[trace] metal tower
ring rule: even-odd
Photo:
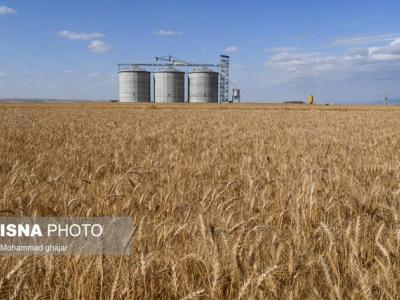
[[[229,102],[229,56],[225,55],[221,55],[220,58],[220,103],[225,103]]]

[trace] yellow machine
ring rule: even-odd
[[[310,104],[314,104],[314,97],[315,96],[312,95],[308,96],[308,100],[307,103]]]

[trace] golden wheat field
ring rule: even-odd
[[[0,298],[23,299],[400,299],[400,109],[386,108],[261,105],[171,105],[65,104],[20,105],[6,104],[0,106],[0,216],[130,216],[136,226],[132,256],[125,257],[91,256],[52,256],[0,257]]]

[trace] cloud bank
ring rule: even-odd
[[[318,52],[284,51],[275,53],[269,58],[265,64],[269,72],[273,73],[276,78],[280,78],[283,81],[287,81],[299,79],[309,79],[314,77],[319,79],[324,77],[328,77],[332,79],[343,79],[357,76],[364,76],[382,78],[389,74],[393,75],[395,71],[400,72],[400,37],[380,46],[360,47],[352,47],[347,49],[343,54],[335,55],[330,55]],[[400,76],[396,74],[395,78],[399,78]]]

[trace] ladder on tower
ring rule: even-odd
[[[221,55],[220,58],[220,103],[229,103],[229,56],[225,55]]]

